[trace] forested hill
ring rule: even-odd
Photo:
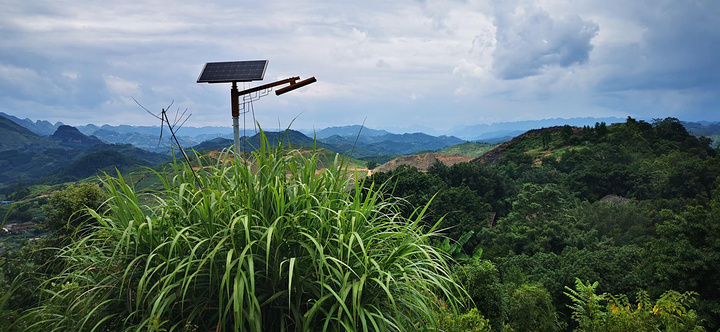
[[[572,186],[582,199],[596,200],[608,195],[617,195],[625,197],[642,199],[658,197],[671,199],[680,195],[691,198],[701,195],[709,196],[714,185],[713,181],[717,175],[712,164],[718,151],[710,146],[710,138],[692,136],[677,119],[670,118],[650,123],[629,118],[627,122],[610,125],[599,123],[594,126],[581,128],[566,126],[532,130],[507,142],[478,158],[473,162],[544,166],[568,176],[566,185]],[[707,171],[695,173],[703,165],[709,166]]]
[[[97,174],[100,170],[112,173],[117,169],[127,170],[140,166],[153,166],[170,160],[169,156],[150,152],[127,145],[108,144],[93,136],[86,136],[73,127],[62,125],[51,136],[40,136],[7,119],[0,116],[0,194],[11,195],[13,190],[34,184],[53,184],[79,180]]]
[[[650,123],[629,118],[623,123],[578,127],[564,126],[532,130],[500,146],[474,161],[447,166],[437,163],[426,172],[407,167],[373,175],[374,183],[391,182],[387,190],[409,202],[406,213],[431,201],[426,222],[431,225],[440,220],[439,228],[461,246],[446,246],[463,263],[457,267],[479,312],[498,329],[507,323],[519,330],[549,331],[558,326],[570,331],[578,326],[572,309],[593,302],[598,315],[582,318],[597,325],[617,312],[626,324],[641,317],[660,319],[659,307],[693,308],[698,314],[665,318],[705,326],[709,332],[720,328],[720,238],[720,157],[707,138],[692,136],[678,119],[668,118]],[[568,289],[584,292],[580,297],[570,298]],[[474,253],[481,255],[481,260],[467,258]],[[649,299],[665,299],[649,305]],[[523,321],[531,325],[516,325]]]
[[[0,151],[15,149],[24,149],[33,146],[41,146],[43,141],[40,136],[25,128],[18,125],[10,120],[0,116]]]

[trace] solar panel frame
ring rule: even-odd
[[[214,62],[206,63],[196,83],[219,83],[256,81],[263,80],[266,69],[268,64],[268,60],[252,60],[248,61]]]

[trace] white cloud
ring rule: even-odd
[[[140,83],[124,79],[123,78],[111,75],[103,76],[109,92],[114,95],[129,95],[140,94]]]
[[[76,72],[62,72],[62,76],[66,77],[70,79],[75,80],[79,77],[79,74]]]
[[[488,73],[487,67],[480,66],[472,62],[471,62],[464,58],[462,58],[457,65],[453,69],[453,73],[462,77],[466,77],[481,78],[485,77]]]
[[[34,70],[27,68],[22,68],[11,65],[0,65],[0,87],[2,87],[3,94],[12,95],[16,97],[31,96],[38,94],[42,90],[53,87],[52,81],[43,77]]]

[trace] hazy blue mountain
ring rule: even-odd
[[[153,126],[135,126],[125,125],[115,126],[105,125],[99,126],[92,124],[77,127],[80,131],[87,135],[93,135],[108,143],[127,144],[150,151],[160,153],[168,153],[175,144],[167,127]],[[220,137],[232,137],[232,129],[228,127],[187,127],[184,126],[177,128],[176,133],[178,139],[183,147],[187,147],[199,144],[204,141]]]
[[[421,151],[435,151],[446,147],[466,142],[455,137],[445,136],[436,137],[421,133],[405,134],[392,134],[388,133],[377,136],[345,136],[335,135],[322,139],[318,138],[316,141],[299,131],[290,130],[278,132],[264,132],[271,142],[277,142],[280,138],[294,146],[301,146],[310,147],[314,145],[323,148],[342,154],[347,154],[351,153],[353,157],[360,158],[389,155],[400,155],[409,154]],[[197,151],[221,150],[232,146],[234,140],[222,138],[216,138],[191,147]],[[259,135],[246,138],[244,147],[245,151],[251,151],[259,145]]]
[[[380,129],[387,131],[391,133],[396,133],[400,134],[405,133],[425,133],[429,135],[437,136],[442,135],[451,135],[447,131],[438,129],[423,125],[399,126],[395,124],[390,125],[384,124]]]
[[[359,125],[351,125],[345,126],[330,127],[317,131],[308,131],[306,130],[302,131],[306,136],[313,137],[314,134],[318,139],[324,139],[335,135],[342,136],[349,136],[354,137],[359,134],[362,136],[368,136],[373,137],[391,134],[390,132],[383,130],[378,130],[372,129]]]
[[[422,133],[416,133],[396,134],[388,133],[383,135],[373,136],[360,135],[359,137],[355,136],[343,136],[335,135],[321,140],[324,142],[340,142],[338,141],[353,143],[357,140],[358,144],[364,145],[367,144],[390,143],[407,143],[428,144],[427,149],[424,150],[433,150],[440,146],[447,146],[462,143],[466,141],[456,137],[443,135],[441,136],[433,136]]]
[[[45,136],[52,135],[59,127],[63,125],[62,121],[54,124],[44,120],[38,120],[34,122],[28,118],[24,119],[19,118],[2,112],[0,112],[0,117],[6,118],[23,127],[41,136]]]
[[[328,148],[332,150],[332,147],[325,144],[319,141],[317,142],[299,131],[293,130],[285,130],[287,131],[274,132],[268,131],[264,132],[267,138],[273,145],[280,141],[287,145],[299,147],[299,146],[308,147],[314,146]],[[229,139],[221,137],[206,141],[192,147],[192,149],[201,152],[215,150],[220,150],[231,147],[234,143],[234,139]],[[241,143],[240,148],[247,152],[255,150],[255,148],[260,146],[260,134],[254,134],[256,135],[245,137],[241,137]]]
[[[108,143],[121,144],[128,144],[149,151],[160,153],[165,153],[169,152],[174,144],[172,141],[172,137],[169,132],[164,132],[161,141],[159,135],[159,127],[157,134],[146,134],[134,132],[125,133],[121,133],[106,129],[99,129],[95,131],[93,135]],[[178,137],[178,139],[184,147],[196,144],[202,141],[191,137]]]
[[[495,143],[500,143],[508,141],[513,138],[526,132],[526,130],[504,130],[500,131],[496,131],[485,133],[475,137],[472,141],[480,142]]]
[[[533,120],[510,122],[504,122],[489,124],[482,124],[456,127],[450,130],[449,134],[464,139],[474,141],[489,141],[495,138],[502,137],[514,137],[529,130],[549,127],[566,125],[581,127],[587,125],[591,126],[598,122],[604,122],[608,124],[621,122],[625,122],[626,119],[614,117],[599,118],[589,117],[575,118],[568,119],[558,118],[539,120]]]
[[[76,128],[84,134],[87,135],[95,135],[95,132],[99,130],[101,130],[101,128],[93,124],[87,124],[89,125],[81,126],[77,126]]]
[[[106,124],[98,127],[97,125],[91,124],[83,126],[77,126],[79,130],[87,135],[93,135],[94,131],[101,130],[111,131],[123,134],[135,133],[158,136],[160,135],[161,128],[159,125],[155,126],[138,126],[124,125],[112,126]],[[232,127],[230,126],[225,127],[211,126],[197,127],[184,126],[180,127],[175,127],[177,136],[183,136],[194,137],[204,135],[215,135],[215,137],[225,135],[232,135]],[[163,133],[169,133],[167,126],[164,126]]]

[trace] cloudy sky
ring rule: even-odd
[[[372,128],[424,127],[442,131],[466,125],[554,118],[625,116],[648,119],[672,116],[685,120],[720,121],[720,0],[536,0],[459,1],[449,0],[342,1],[336,0],[300,1],[79,1],[0,0],[0,111],[23,118],[61,121],[67,124],[155,125],[157,121],[135,104],[133,98],[155,112],[174,101],[172,111],[187,109],[192,115],[186,126],[230,125],[230,85],[195,83],[205,62],[269,59],[265,80],[243,85],[249,87],[293,76],[316,77],[319,82],[278,97],[273,93],[253,103],[254,118],[266,127],[290,126],[303,129],[363,123]]]

